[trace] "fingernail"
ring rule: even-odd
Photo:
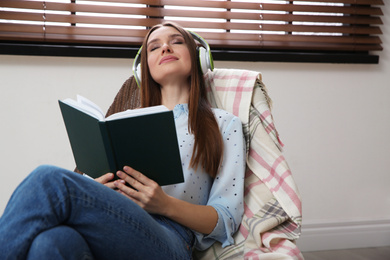
[[[118,176],[122,176],[122,172],[118,171],[117,174]]]

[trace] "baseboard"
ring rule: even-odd
[[[383,219],[381,220],[371,220],[359,221],[343,222],[313,223],[303,224],[301,236],[297,243],[299,248],[302,252],[312,251],[331,250],[354,248],[379,247],[386,246],[390,246],[390,219]]]

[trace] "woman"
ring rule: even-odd
[[[141,56],[142,75],[141,94],[141,105],[145,107],[162,104],[173,110],[178,138],[181,143],[180,151],[185,179],[184,183],[162,187],[136,170],[128,166],[115,174],[121,179],[113,182],[114,174],[109,172],[94,181],[69,171],[52,166],[40,166],[27,177],[14,192],[0,221],[0,259],[191,259],[192,249],[205,250],[218,240],[225,247],[234,242],[232,236],[239,226],[243,212],[243,185],[245,162],[245,150],[241,124],[238,118],[222,110],[210,108],[207,102],[205,86],[196,56],[196,44],[190,34],[182,28],[172,23],[152,27],[144,41]]]

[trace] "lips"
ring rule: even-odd
[[[160,65],[167,62],[174,61],[178,60],[178,58],[174,56],[170,55],[168,56],[166,56],[161,59],[159,63],[159,65]]]

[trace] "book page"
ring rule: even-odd
[[[101,121],[104,121],[104,114],[100,108],[95,104],[91,101],[83,97],[78,95],[77,97],[77,101],[69,98],[62,101],[63,102],[93,117]]]
[[[168,111],[170,110],[166,107],[162,105],[158,105],[160,106],[155,106],[143,108],[135,109],[131,109],[113,114],[106,118],[106,121],[109,121],[118,119],[127,118],[144,115],[148,114],[152,114],[162,112]]]
[[[103,111],[94,103],[88,99],[82,96],[77,95],[77,101],[69,98],[62,101],[63,102],[101,121],[109,121],[118,119],[127,118],[144,115],[148,114],[152,114],[162,112],[169,111],[169,109],[162,105],[144,108],[134,109],[124,111],[116,113],[105,118]]]
[[[80,95],[77,95],[77,102],[83,106],[84,108],[93,113],[100,116],[99,117],[102,121],[104,118],[104,113],[100,108],[100,107],[93,102],[86,98]]]

